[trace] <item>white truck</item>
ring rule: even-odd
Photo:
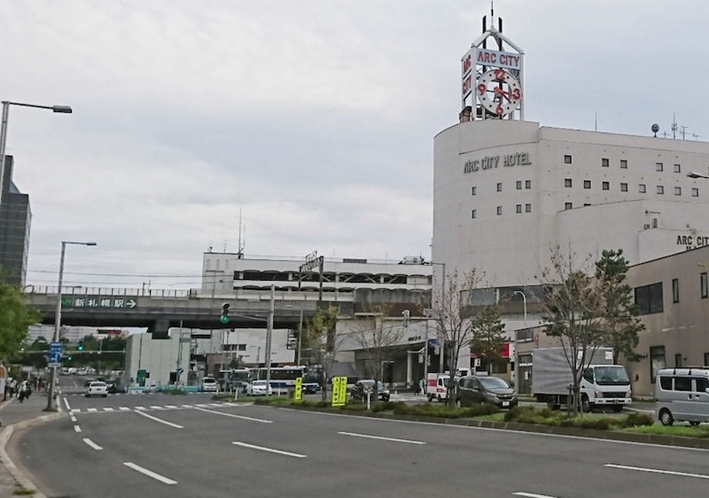
[[[580,387],[581,403],[583,411],[587,412],[597,407],[611,406],[615,412],[620,412],[624,406],[629,405],[632,401],[631,384],[624,366],[613,364],[613,348],[602,347],[597,350],[591,359],[590,364],[583,374]],[[546,402],[549,409],[559,409],[562,405],[569,406],[570,389],[573,384],[572,372],[562,348],[543,348],[534,350],[532,360],[532,391],[538,402]]]
[[[450,374],[449,370],[443,373],[429,373],[426,382],[426,389],[425,393],[430,401],[437,399],[440,403],[447,399],[448,395],[449,387],[454,390],[455,388],[455,384],[459,378],[470,374],[470,369],[458,369],[454,378],[451,380]]]

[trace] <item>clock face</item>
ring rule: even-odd
[[[490,112],[501,117],[510,113],[516,109],[522,98],[522,92],[520,83],[514,76],[502,68],[498,68],[485,72],[478,80],[477,91],[480,103]]]

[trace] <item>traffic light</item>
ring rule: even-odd
[[[228,303],[223,303],[222,306],[221,316],[220,321],[225,324],[229,322],[229,310],[230,304]]]
[[[78,345],[78,351],[82,351],[84,350],[84,346],[83,341],[80,341]]]

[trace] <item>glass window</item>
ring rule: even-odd
[[[517,190],[521,190],[522,188],[522,181],[518,181],[520,180],[516,181],[516,188]]]
[[[502,206],[497,206],[496,213],[497,211],[497,215],[501,215],[502,213]]]
[[[584,180],[584,189],[591,189],[591,181],[589,180]]]
[[[687,392],[692,391],[692,385],[691,378],[687,377],[674,377],[674,390],[679,391],[683,391]]]
[[[628,190],[628,184],[626,183],[622,183],[621,182],[620,187],[621,192],[627,192]]]
[[[663,301],[662,282],[634,288],[635,304],[639,315],[657,313],[661,313],[663,310]]]
[[[531,204],[525,204],[525,212],[528,213],[532,212],[532,208]]]
[[[517,204],[516,207],[516,213],[522,213],[522,204]]]
[[[568,188],[572,187],[572,179],[568,178],[567,177],[564,181],[564,184],[566,188]]]
[[[471,189],[472,196],[475,196],[477,191],[476,185],[475,187],[474,185]]]
[[[660,172],[663,171],[663,163],[659,162],[657,162],[656,165],[656,171]]]
[[[698,197],[699,195],[699,189],[697,188],[692,188],[692,197]]]
[[[709,388],[709,379],[708,379],[704,377],[695,377],[693,379],[695,383],[695,392],[697,392],[706,393],[706,389]]]
[[[531,180],[526,180],[525,183],[525,189],[531,189]]]
[[[620,168],[623,169],[627,169],[628,165],[627,160],[623,159],[621,159],[620,162]]]
[[[603,183],[602,181],[602,190],[608,190],[610,189],[610,185],[608,181],[604,181]]]
[[[707,273],[703,271],[700,275],[700,288],[701,298],[705,298],[709,297],[709,291],[708,286]]]
[[[646,185],[644,184],[639,184],[639,192],[642,193],[646,193]]]
[[[502,183],[497,183],[497,192],[501,192],[502,190]]]
[[[657,372],[662,369],[666,368],[665,357],[665,346],[656,346],[650,347],[651,371],[651,382],[654,383],[656,378]]]
[[[567,210],[569,210],[573,208],[571,202],[566,202],[565,205],[564,209]]]
[[[674,164],[673,166],[675,174],[676,173],[681,173],[681,165],[679,164]]]
[[[656,191],[657,189],[657,194],[664,194],[664,186],[660,185],[658,185]]]
[[[564,155],[564,163],[567,164],[571,164],[572,162],[572,156],[570,155]]]
[[[602,167],[609,167],[609,159],[607,158],[602,158]]]
[[[661,376],[660,379],[660,384],[662,389],[665,390],[672,390],[673,386],[672,385],[672,377],[665,376]]]
[[[681,187],[677,186],[675,186],[674,189],[674,195],[679,196],[681,196]]]
[[[672,289],[673,303],[678,303],[679,301],[679,288],[678,279],[676,278],[672,280]]]
[[[476,218],[476,211],[474,208],[471,212],[471,218],[474,219]]]

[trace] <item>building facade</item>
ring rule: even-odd
[[[29,247],[31,215],[29,196],[20,192],[12,180],[12,174],[14,161],[12,156],[5,156],[3,190],[0,194],[0,280],[14,285],[23,286],[26,280],[27,262]]]

